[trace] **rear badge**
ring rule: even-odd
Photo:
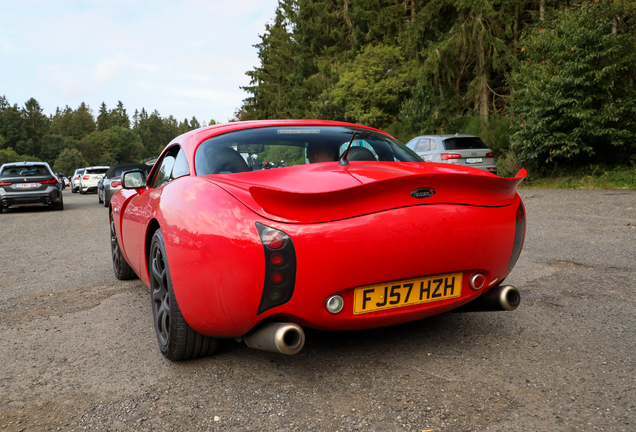
[[[425,198],[429,198],[435,195],[436,191],[434,189],[430,188],[419,188],[414,190],[409,194],[414,198],[421,199]]]

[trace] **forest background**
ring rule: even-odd
[[[500,175],[512,175],[523,165],[536,177],[577,171],[608,172],[619,169],[636,185],[636,0],[590,0],[577,2],[557,0],[280,0],[274,19],[267,27],[257,47],[261,65],[246,73],[252,81],[245,89],[249,95],[235,114],[234,120],[289,118],[313,118],[349,121],[383,129],[405,142],[419,134],[444,133],[470,133],[481,136],[495,154]],[[155,156],[174,136],[202,125],[194,118],[179,122],[171,116],[163,118],[155,111],[149,115],[143,108],[129,119],[122,103],[110,111],[103,103],[95,119],[85,104],[74,110],[68,107],[47,118],[34,98],[20,107],[0,98],[0,162],[32,156],[51,163],[57,172],[78,163],[110,165]]]

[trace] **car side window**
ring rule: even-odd
[[[189,167],[185,153],[183,150],[179,150],[179,152],[174,163],[174,166],[172,170],[171,179],[175,179],[184,176],[189,175],[190,173]]]
[[[167,151],[160,162],[161,164],[156,176],[153,184],[153,188],[158,188],[170,182],[173,168],[176,160],[176,157],[180,149],[179,146],[175,146]]]
[[[430,140],[426,138],[421,138],[416,148],[416,152],[421,152],[430,151],[431,146],[430,145]]]
[[[160,163],[160,167],[153,182],[153,188],[158,188],[177,178],[190,174],[189,166],[185,152],[177,145],[167,151],[164,156],[158,163]]]
[[[430,141],[430,150],[437,150],[436,140],[432,139]]]

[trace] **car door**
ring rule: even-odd
[[[168,148],[157,162],[159,169],[151,173],[145,188],[138,189],[136,194],[132,196],[127,204],[123,215],[122,232],[122,238],[127,257],[130,264],[145,282],[147,282],[147,270],[145,266],[145,238],[150,220],[155,217],[161,198],[163,187],[173,179],[173,170],[178,154],[183,153],[177,144]]]

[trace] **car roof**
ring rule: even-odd
[[[11,162],[3,164],[2,166],[17,166],[36,165],[43,165],[48,166],[48,163],[45,162],[35,161],[32,162],[26,161],[22,162]]]
[[[36,165],[45,166],[52,174],[52,170],[49,165],[49,164],[45,162],[35,161],[31,162],[27,161],[22,161],[24,162],[11,162],[0,165],[0,171],[2,170],[6,167],[10,167],[31,166]]]
[[[132,168],[130,169],[141,168],[139,169],[147,168],[149,172],[149,170],[153,167],[150,165],[142,163],[126,163],[124,164],[120,164],[112,166],[109,169],[105,174],[106,179],[107,178],[111,178],[118,169],[125,168]]]
[[[466,134],[431,134],[429,135],[420,135],[413,138],[411,139],[426,138],[443,138],[441,139],[450,138],[478,138],[478,136]]]

